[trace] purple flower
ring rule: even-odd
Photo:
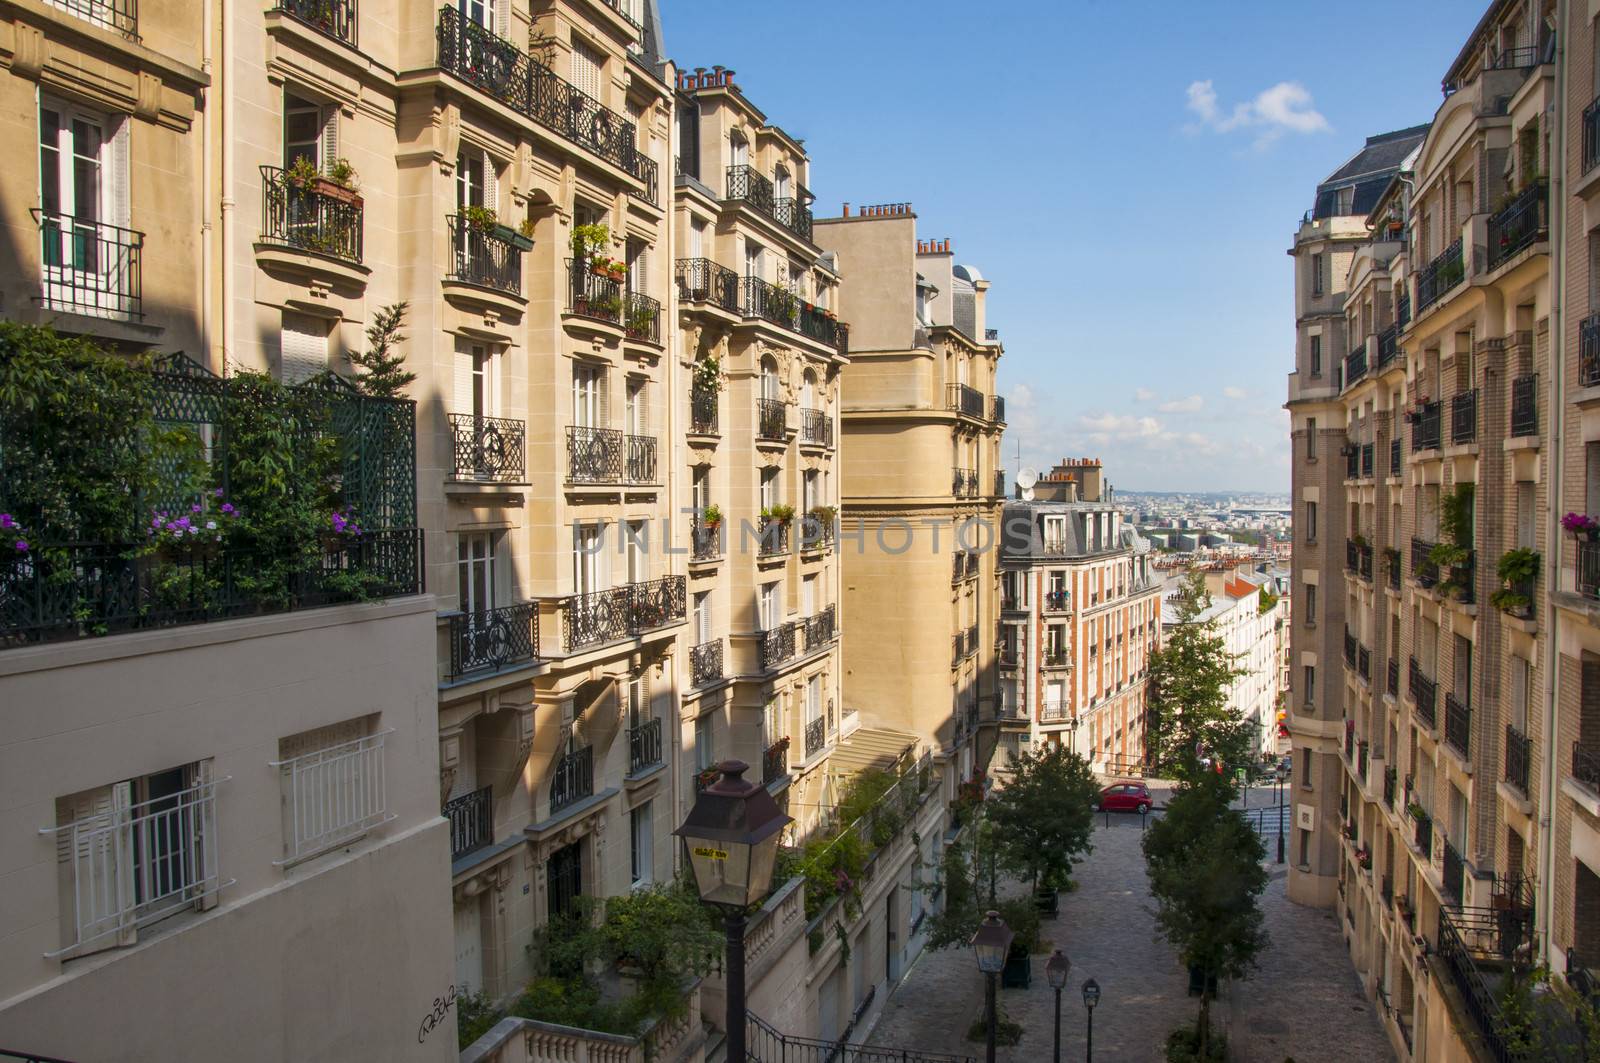
[[[15,543],[16,550],[21,553],[27,553],[30,548],[29,543],[23,539],[18,539]]]
[[[235,510],[234,506],[230,503],[224,503],[221,507],[221,512],[225,514],[233,514]]]
[[[222,488],[219,487],[214,490],[213,495],[218,498],[222,497],[224,493]]]
[[[0,529],[11,529],[17,527],[16,522],[12,516],[8,513],[0,513]]]
[[[168,522],[165,526],[165,530],[170,532],[177,530],[177,524],[172,522]]]

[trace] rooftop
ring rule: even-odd
[[[1420,146],[1430,127],[1426,124],[1369,136],[1362,149],[1318,185],[1312,216],[1317,219],[1335,216],[1338,209],[1338,191],[1348,188],[1354,188],[1353,201],[1347,216],[1365,216],[1369,214],[1408,156]]]

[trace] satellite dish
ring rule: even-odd
[[[1034,500],[1034,490],[1030,487],[1025,487],[1020,490],[1019,495],[1020,499],[1024,501],[1030,501]]]
[[[1031,489],[1038,481],[1039,477],[1037,471],[1029,466],[1025,466],[1018,470],[1015,480],[1016,484],[1025,491]]]

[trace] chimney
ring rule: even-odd
[[[842,217],[846,218],[850,218],[850,203],[847,201],[843,203]]]

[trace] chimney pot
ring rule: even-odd
[[[846,200],[843,204],[842,216],[846,218],[850,217],[850,203]]]

